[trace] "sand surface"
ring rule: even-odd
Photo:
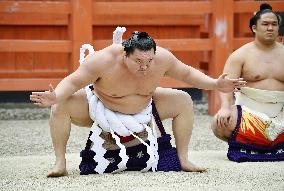
[[[82,191],[87,190],[137,190],[158,191],[169,190],[258,190],[270,191],[275,190],[284,191],[284,162],[246,163],[237,163],[229,161],[226,156],[227,150],[227,144],[215,138],[210,128],[210,122],[213,118],[196,111],[193,135],[189,146],[190,150],[189,155],[190,160],[196,164],[209,169],[204,173],[171,172],[167,173],[161,172],[155,173],[125,172],[118,174],[111,174],[80,176],[78,166],[80,162],[79,152],[84,146],[90,129],[73,126],[68,144],[67,155],[67,164],[70,176],[58,178],[46,178],[47,171],[54,164],[54,158],[48,124],[48,120],[44,117],[40,120],[20,120],[9,118],[11,120],[0,120],[0,184],[0,191],[13,190],[17,191],[22,190],[78,190]],[[171,133],[171,121],[167,120],[163,122],[168,132]],[[24,108],[22,112],[29,112],[31,111]],[[14,115],[11,108],[10,115]]]

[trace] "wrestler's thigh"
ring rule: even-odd
[[[188,109],[192,109],[192,100],[190,96],[190,95],[183,91],[169,88],[157,88],[154,93],[153,98],[154,101],[161,119],[173,118],[180,114],[183,110]]]
[[[93,122],[90,117],[89,114],[88,103],[85,91],[83,88],[72,95],[67,101],[67,106],[71,120],[72,123],[76,125],[81,126],[91,127]]]

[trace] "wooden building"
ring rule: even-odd
[[[78,67],[79,63],[79,49],[82,44],[87,43],[92,44],[96,51],[111,44],[112,33],[116,26],[125,26],[127,30],[125,37],[129,36],[133,30],[146,31],[156,39],[158,45],[170,50],[185,63],[198,69],[213,77],[219,76],[222,72],[225,61],[232,51],[253,39],[248,26],[249,19],[263,1],[241,0],[198,0],[194,1],[188,0],[110,0],[29,0],[0,0],[0,91],[22,91],[45,90],[49,83],[56,85],[60,80]],[[216,92],[209,92],[209,113],[211,114],[218,109],[219,100]],[[180,88],[189,87],[189,85],[165,77],[161,82],[161,86]],[[265,1],[270,3],[275,11],[284,11],[284,1]]]

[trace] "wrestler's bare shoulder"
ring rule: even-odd
[[[165,59],[171,56],[172,54],[170,51],[162,47],[157,46],[156,51],[156,56],[159,58],[164,58]]]
[[[90,57],[94,59],[95,58],[100,57],[100,59],[107,60],[111,60],[117,56],[120,55],[123,50],[123,46],[120,44],[113,44],[111,45],[106,47],[100,50],[94,52]]]
[[[90,68],[90,70],[96,69],[97,70],[102,70],[110,68],[108,67],[110,66],[118,62],[117,61],[117,60],[122,53],[123,52],[123,48],[122,45],[117,44],[113,44],[109,46],[95,52],[87,56],[86,60],[85,61],[86,65]]]
[[[256,49],[255,43],[254,42],[250,42],[246,44],[245,44],[235,51],[236,52],[240,54],[245,54],[252,51]]]
[[[228,58],[227,62],[229,63],[233,63],[234,65],[237,64],[241,64],[241,65],[245,63],[246,58],[248,55],[248,50],[250,50],[251,45],[252,47],[251,43],[248,43],[244,45],[239,48],[233,52],[232,52]]]
[[[274,45],[270,46],[273,48],[265,50],[264,50],[258,47],[257,46],[254,42],[255,41],[250,42],[244,45],[235,51],[237,51],[241,53],[249,53],[253,51],[265,51],[270,52],[270,51],[274,52],[283,51],[284,49],[284,45],[278,42],[275,43],[275,47]]]
[[[164,48],[157,46],[156,52],[156,56],[155,61],[162,64],[164,68],[165,67],[169,67],[173,62],[173,60],[177,59],[176,58],[170,51]]]
[[[255,57],[259,57],[263,56],[265,52],[270,54],[271,55],[275,58],[282,58],[282,56],[284,60],[284,55],[283,53],[284,49],[284,45],[283,45],[280,43],[276,43],[274,47],[271,49],[263,50],[256,46],[257,45],[253,42],[250,42],[242,46],[233,52],[230,56],[232,58],[241,60],[246,61],[251,58]]]

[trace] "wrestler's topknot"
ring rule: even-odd
[[[149,36],[147,32],[142,32],[134,31],[129,39],[123,42],[122,44],[124,47],[125,53],[126,51],[126,56],[128,56],[132,53],[133,53],[135,49],[138,49],[144,51],[150,51],[148,50],[154,49],[154,53],[156,50],[156,44],[153,38]]]
[[[140,34],[139,32],[137,36],[138,38],[139,39],[146,38],[150,37],[149,36],[147,32],[140,32]]]
[[[272,10],[272,8],[269,4],[265,3],[264,3],[260,5],[260,11],[267,9]]]

